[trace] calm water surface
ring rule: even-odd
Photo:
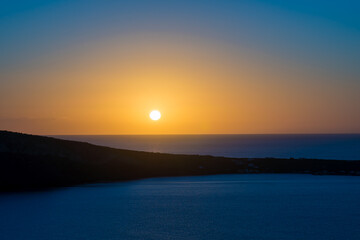
[[[283,239],[316,240],[341,239],[360,240],[360,177],[342,176],[329,176],[261,174],[255,175],[223,175],[150,179],[111,184],[89,185],[42,192],[0,195],[0,239],[12,240],[27,239],[31,240],[72,239],[76,240],[111,239],[167,240],[172,239],[200,239],[221,240],[228,239],[259,240],[264,239],[279,240]]]
[[[333,159],[346,160],[360,160],[360,134],[324,134],[318,135],[314,134],[302,135],[288,135],[283,135],[147,135],[143,136],[139,135],[126,135],[84,136],[55,136],[60,138],[79,141],[83,141],[99,145],[136,150],[155,152],[195,154],[209,155],[218,156],[252,158],[256,157],[303,158]]]

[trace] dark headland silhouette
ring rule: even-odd
[[[50,137],[38,136],[4,131],[0,131],[0,191],[11,191],[34,190],[75,185],[80,184],[129,180],[153,177],[222,174],[247,173],[297,173],[318,174],[349,175],[360,176],[360,161],[332,160],[306,159],[250,158],[231,158],[195,155],[169,154],[124,150],[98,146],[87,143],[63,140]]]

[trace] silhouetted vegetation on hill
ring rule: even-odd
[[[299,173],[324,174],[360,175],[360,161],[325,160],[309,159],[278,159],[270,158],[260,159],[232,158],[192,155],[153,153],[116,149],[98,146],[87,143],[63,140],[47,137],[0,131],[0,191],[15,191],[57,187],[88,183],[129,180],[142,178],[166,176],[202,175],[211,174],[242,173]]]

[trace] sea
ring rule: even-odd
[[[98,145],[116,148],[153,152],[207,155],[246,158],[272,158],[305,158],[320,159],[343,160],[360,160],[360,134],[274,134],[262,135],[253,134],[249,135],[77,135],[53,136],[58,138],[86,142]]]
[[[350,176],[320,176],[297,174],[232,174],[224,175],[158,178],[116,183],[85,185],[40,192],[0,194],[0,239],[7,240],[182,240],[329,240],[360,240],[360,177]]]
[[[154,178],[114,183],[91,184],[33,192],[9,193],[0,193],[0,239],[9,240],[189,240],[322,240],[360,240],[360,176],[335,176],[300,174],[229,174],[225,175],[195,176]],[[145,151],[210,155],[234,157],[271,157],[318,158],[350,160],[360,159],[360,135],[193,135],[181,136],[61,136],[61,138],[87,142],[99,145]]]

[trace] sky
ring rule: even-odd
[[[91,0],[0,0],[0,129],[45,135],[56,134],[254,134],[283,133],[360,133],[360,5],[358,1],[286,0],[181,0],[109,0],[105,1]],[[148,115],[153,108],[163,113],[160,121],[152,121]]]

